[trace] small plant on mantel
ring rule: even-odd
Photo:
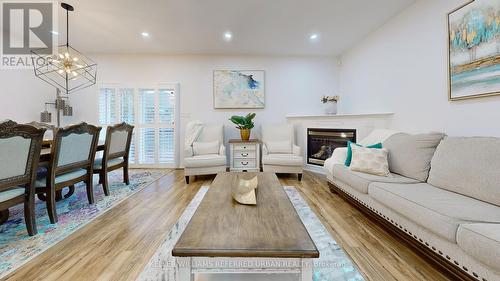
[[[337,112],[337,102],[339,101],[340,97],[337,95],[333,96],[322,96],[321,101],[324,105],[325,114],[332,115],[336,114]]]
[[[322,96],[321,101],[322,103],[335,102],[335,103],[339,101],[340,97],[337,95],[335,96]]]
[[[235,124],[236,126],[237,124],[236,128],[240,129],[240,135],[242,140],[247,141],[249,140],[251,132],[251,129],[254,128],[254,124],[253,119],[255,118],[256,114],[254,113],[250,113],[245,116],[239,116],[235,115],[230,118],[229,120]]]

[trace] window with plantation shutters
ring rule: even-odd
[[[177,100],[178,86],[175,84],[165,84],[160,87],[104,87],[100,89],[99,106],[99,122],[104,126],[120,122],[125,122],[135,126],[129,159],[131,167],[177,167],[178,152],[177,132],[176,125],[178,118],[177,107]]]
[[[116,123],[116,94],[114,88],[101,88],[99,95],[99,123],[102,125],[106,125]]]

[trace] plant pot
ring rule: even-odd
[[[337,114],[337,102],[327,102],[323,104],[325,105],[324,106],[325,114],[329,115],[333,115]]]
[[[240,135],[242,140],[244,141],[248,141],[250,139],[251,129],[240,129]]]

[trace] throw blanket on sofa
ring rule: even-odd
[[[192,121],[188,123],[186,127],[185,140],[185,147],[187,148],[192,146],[193,142],[195,142],[199,135],[202,129],[203,125],[204,124],[200,121],[196,120],[197,121]]]

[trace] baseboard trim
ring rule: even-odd
[[[437,269],[444,274],[450,277],[451,280],[465,280],[470,281],[485,280],[478,277],[471,276],[468,272],[464,271],[461,267],[457,266],[452,262],[427,247],[414,238],[386,220],[356,200],[346,193],[340,188],[328,181],[328,185],[331,192],[337,194],[345,200],[354,206],[382,227],[391,234],[395,235],[400,240],[407,245],[435,267]]]

